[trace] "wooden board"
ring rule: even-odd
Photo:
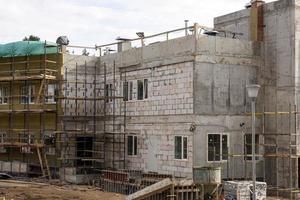
[[[172,189],[173,183],[171,179],[168,178],[145,188],[141,190],[126,197],[126,200],[141,200],[146,198],[154,194],[156,194],[164,191],[168,189]]]

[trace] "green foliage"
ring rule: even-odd
[[[25,41],[40,41],[40,38],[38,36],[30,35],[29,37],[25,36],[26,37],[22,40]]]

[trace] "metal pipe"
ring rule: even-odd
[[[185,36],[189,35],[188,34],[188,24],[189,20],[184,20],[185,24]]]
[[[253,195],[252,193],[253,198],[251,199],[256,200],[256,164],[255,147],[255,98],[252,98],[251,104],[252,114],[252,173],[253,189]]]

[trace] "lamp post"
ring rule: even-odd
[[[252,196],[253,196],[252,200],[256,200],[256,167],[255,148],[255,106],[256,98],[257,98],[260,87],[260,85],[246,85],[248,96],[251,100],[252,119],[252,173],[253,189],[252,193],[253,192]]]

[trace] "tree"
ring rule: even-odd
[[[40,41],[40,38],[38,36],[30,35],[28,38],[27,36],[22,40],[25,41]]]

